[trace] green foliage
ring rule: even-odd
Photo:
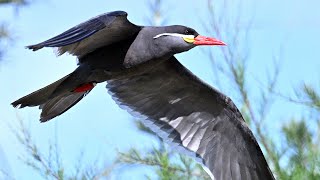
[[[40,149],[34,141],[34,139],[31,134],[31,129],[18,117],[18,127],[11,128],[12,129],[25,152],[20,158],[22,162],[33,169],[34,171],[45,179],[70,180],[83,180],[100,179],[109,176],[110,172],[114,169],[114,164],[110,166],[104,166],[103,168],[99,168],[95,163],[84,165],[82,157],[85,155],[80,151],[79,159],[75,163],[74,167],[66,167],[63,162],[60,156],[62,154],[59,150],[57,142],[51,143],[46,153],[44,149]],[[18,131],[14,130],[18,128]],[[65,170],[68,169],[68,171]]]
[[[195,162],[191,158],[184,156],[186,155],[178,154],[174,149],[170,149],[159,137],[158,141],[160,148],[154,147],[146,153],[142,154],[138,149],[132,148],[126,152],[118,152],[117,164],[136,165],[141,165],[153,167],[155,168],[155,172],[161,180],[178,180],[182,179],[191,180],[208,180],[211,178],[204,171],[201,166],[201,165]],[[140,121],[136,121],[138,126],[141,131],[147,134],[154,136],[154,133],[148,128],[143,125]],[[150,179],[152,177],[146,176]]]
[[[295,164],[300,163],[300,165],[304,166],[303,163],[306,159],[305,158],[305,154],[308,148],[312,142],[312,136],[308,129],[304,120],[297,122],[295,120],[291,120],[289,124],[284,126],[283,129],[284,134],[288,145],[292,151],[296,152],[296,154],[290,158],[290,164]]]
[[[283,131],[286,141],[287,149],[291,151],[287,153],[289,158],[288,165],[287,179],[319,179],[320,177],[319,167],[320,163],[320,149],[319,144],[313,143],[319,140],[314,139],[312,134],[310,130],[307,126],[306,122],[303,118],[301,121],[291,120],[288,124],[283,127]],[[319,132],[319,128],[317,131]]]
[[[9,37],[9,34],[7,28],[6,30],[6,26],[3,24],[1,25],[0,26],[0,62],[2,59],[4,49],[3,45],[5,40],[6,41]]]
[[[5,25],[1,25],[0,28],[0,40],[3,40],[3,38],[8,38],[9,36],[8,30],[7,30]]]
[[[316,91],[312,86],[304,84],[302,90],[303,88],[303,93],[306,98],[307,101],[309,101],[309,105],[312,107],[317,108],[318,111],[320,111],[320,97],[319,92]]]
[[[6,42],[13,39],[10,39],[10,34],[6,23],[2,22],[1,18],[0,20],[0,61],[2,60],[2,56],[3,56],[5,50],[5,46]],[[17,8],[21,7],[21,6],[29,4],[28,3],[28,2],[24,0],[0,0],[0,6],[7,5],[12,5]]]

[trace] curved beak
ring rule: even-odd
[[[194,40],[193,44],[198,45],[226,45],[225,43],[221,41],[214,38],[202,36],[200,35],[198,35],[198,36],[194,38]]]

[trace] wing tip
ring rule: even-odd
[[[27,49],[29,49],[33,51],[36,51],[42,48],[43,48],[43,46],[39,44],[35,44],[37,45],[31,45],[24,47]]]
[[[52,116],[51,118],[49,117],[40,117],[39,121],[40,123],[44,123],[52,119]]]
[[[14,102],[10,104],[15,108],[20,108],[21,104],[19,103]]]
[[[26,107],[26,105],[21,102],[20,103],[20,99],[18,100],[17,100],[11,103],[11,105],[15,108],[20,109]]]

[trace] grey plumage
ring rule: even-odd
[[[258,144],[239,111],[230,98],[203,82],[177,61],[174,54],[186,51],[198,45],[224,45],[220,41],[199,35],[195,30],[184,26],[149,27],[137,26],[127,20],[127,13],[122,11],[116,11],[98,16],[76,26],[57,36],[38,44],[27,46],[29,49],[36,50],[46,47],[57,47],[60,55],[67,52],[78,57],[79,61],[79,66],[74,72],[51,84],[12,103],[14,107],[39,106],[42,111],[40,121],[45,122],[63,113],[80,101],[93,88],[93,84],[107,81],[107,89],[119,106],[126,109],[132,114],[144,118],[143,122],[165,140],[178,149],[191,156],[207,167],[217,180],[230,179],[240,180],[255,179],[263,179],[270,180],[274,178]]]
[[[200,162],[207,166],[218,180],[229,179],[273,179],[272,174],[254,137],[237,108],[229,98],[201,81],[185,68],[173,57],[170,60],[166,61],[146,72],[135,76],[126,77],[114,80],[109,80],[107,87],[118,104],[140,114],[141,116],[146,118],[144,121],[147,126],[159,133],[161,132],[163,138],[170,142],[174,142],[181,146],[185,147],[189,154],[194,152],[194,156],[199,157]],[[156,128],[151,126],[156,123]],[[170,127],[166,127],[169,123]]]
[[[68,75],[51,84],[36,91],[19,99],[12,103],[13,106],[16,107],[23,108],[27,106],[31,107],[33,106],[37,106],[42,104],[49,100],[51,95],[62,82],[70,76]]]

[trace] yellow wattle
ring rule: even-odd
[[[186,42],[190,43],[193,43],[195,41],[194,38],[185,37],[183,38]]]

